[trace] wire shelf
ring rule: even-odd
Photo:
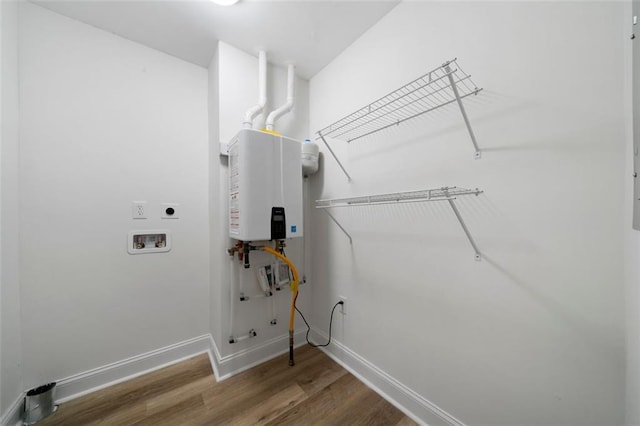
[[[400,124],[406,121],[453,103],[471,95],[475,95],[483,89],[475,85],[470,76],[461,69],[456,58],[432,70],[411,82],[328,126],[318,131],[319,136],[341,139],[350,142]]]
[[[454,200],[457,196],[468,195],[478,195],[484,192],[478,189],[469,189],[454,187],[442,187],[444,188],[400,192],[347,198],[316,200],[316,208],[321,208],[344,207],[369,205],[388,204],[429,201],[437,201]]]
[[[467,195],[478,195],[484,192],[478,189],[468,189],[456,187],[441,187],[443,188],[400,192],[366,196],[332,199],[316,200],[316,208],[324,210],[330,218],[348,238],[350,243],[354,241],[349,233],[329,211],[330,208],[388,204],[393,204],[430,201],[447,201],[460,224],[467,238],[475,253],[475,260],[481,260],[481,254],[458,209],[455,203],[456,197]]]

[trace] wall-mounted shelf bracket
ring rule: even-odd
[[[325,212],[330,218],[347,237],[349,239],[349,243],[352,244],[353,242],[353,240],[351,236],[346,230],[332,214],[327,210],[325,210]]]
[[[456,197],[467,195],[478,195],[484,192],[478,189],[469,189],[454,187],[443,187],[443,188],[374,195],[335,199],[316,200],[316,208],[323,209],[333,221],[349,239],[352,244],[352,237],[333,215],[328,210],[329,208],[362,206],[371,205],[394,204],[435,201],[447,201],[452,209],[475,253],[475,260],[481,261],[481,254],[462,217],[455,203]]]
[[[475,261],[481,261],[481,255],[479,250],[465,223],[455,203],[454,202],[455,198],[448,198],[447,200],[462,228],[471,245],[475,252]],[[475,195],[479,195],[482,191],[479,191],[476,189]],[[444,193],[448,193],[448,189],[444,189]]]
[[[330,146],[321,132],[318,132],[319,137],[325,145],[343,172],[347,177],[349,182],[350,180],[351,182],[351,178],[350,176]]]
[[[465,109],[455,80],[453,76],[453,72],[450,66],[450,62],[443,65],[450,83],[451,88],[461,112],[463,118],[471,139],[473,145],[475,149],[475,159],[481,159],[481,152],[476,140],[475,135],[471,126]],[[477,94],[477,90],[475,93]]]

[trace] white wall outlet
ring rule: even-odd
[[[161,218],[164,219],[178,219],[179,217],[179,204],[171,203],[162,203],[161,206]]]
[[[146,219],[147,217],[147,202],[145,201],[133,201],[132,204],[132,218],[135,219]]]
[[[339,301],[343,302],[338,308],[341,314],[346,315],[347,311],[346,310],[346,304],[347,298],[344,296],[339,296]]]

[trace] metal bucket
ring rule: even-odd
[[[30,425],[44,419],[56,411],[58,407],[54,403],[54,392],[56,384],[57,383],[54,382],[29,390],[24,399],[23,424]]]

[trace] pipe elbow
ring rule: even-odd
[[[288,65],[287,82],[287,102],[269,114],[265,123],[266,130],[274,130],[273,128],[275,121],[283,115],[289,113],[293,109],[295,96],[295,69],[294,65]]]
[[[259,68],[258,77],[259,95],[258,104],[251,107],[247,110],[243,123],[243,127],[250,128],[253,126],[253,121],[257,115],[265,111],[267,100],[266,80],[267,68],[266,52],[260,50],[259,55]]]
[[[288,99],[287,103],[283,105],[277,109],[271,112],[267,118],[266,122],[266,126],[267,130],[273,130],[274,123],[282,116],[288,113],[293,109],[294,103],[293,99]]]
[[[255,105],[248,110],[245,115],[245,118],[243,122],[244,127],[248,128],[252,127],[254,118],[265,110],[266,102],[266,98],[260,99],[259,104]]]

